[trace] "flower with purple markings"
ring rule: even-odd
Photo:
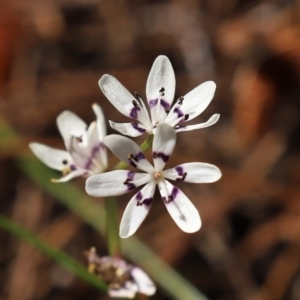
[[[107,167],[107,152],[103,141],[106,134],[106,125],[102,110],[98,105],[94,104],[93,107],[97,120],[91,123],[87,129],[87,124],[75,114],[69,111],[62,112],[57,118],[57,125],[64,141],[67,151],[53,148],[39,143],[30,143],[30,147],[34,154],[44,163],[51,168],[62,172],[62,179],[53,179],[54,182],[65,182],[75,177],[82,176],[88,176],[93,174],[102,173]]]
[[[151,296],[156,292],[156,288],[153,282],[143,270],[136,266],[129,264],[125,261],[119,258],[106,256],[104,257],[99,257],[96,252],[95,248],[91,248],[89,251],[85,251],[85,254],[88,260],[89,265],[88,267],[89,271],[97,276],[107,284],[108,288],[108,293],[110,297],[123,297],[131,299],[135,297],[136,293],[141,293],[146,295]]]
[[[134,137],[139,136],[146,132],[153,135],[158,124],[162,123],[166,123],[175,128],[176,132],[193,130],[208,127],[216,123],[219,118],[219,114],[215,114],[206,122],[194,125],[186,125],[186,121],[190,121],[202,113],[207,107],[211,101],[214,95],[216,86],[214,82],[208,81],[201,84],[184,96],[178,98],[172,107],[175,91],[175,77],[173,68],[168,58],[161,55],[156,58],[149,74],[146,86],[146,92],[147,100],[150,111],[151,119],[142,98],[136,92],[133,96],[115,77],[105,74],[99,81],[99,85],[103,93],[119,112],[135,120],[130,123],[117,123],[110,121],[110,126],[124,135]]]
[[[146,173],[124,170],[117,170],[89,177],[86,182],[86,190],[89,195],[100,197],[117,196],[128,192],[144,184],[144,187],[132,197],[126,208],[121,221],[120,230],[120,236],[124,238],[131,236],[138,228],[149,212],[153,199],[156,186],[158,186],[162,199],[168,211],[175,222],[183,231],[190,233],[198,231],[201,226],[201,220],[198,211],[188,198],[181,190],[165,179],[195,183],[207,183],[217,181],[221,176],[221,171],[215,166],[210,164],[197,162],[189,163],[185,163],[169,169],[163,170],[173,151],[176,141],[176,134],[174,128],[165,123],[157,125],[156,133],[154,136],[152,148],[152,154],[154,166],[150,164],[137,144],[124,136],[116,135],[107,136],[104,140],[106,146],[121,160],[145,172]]]

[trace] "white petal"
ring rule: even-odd
[[[116,123],[112,121],[109,121],[111,128],[112,128],[117,131],[124,135],[135,137],[139,136],[146,132],[146,131],[145,127],[141,124],[137,122],[131,123]]]
[[[219,114],[213,114],[215,115],[211,116],[209,120],[203,123],[195,124],[196,125],[180,126],[181,125],[177,126],[179,127],[175,126],[176,132],[188,131],[205,128],[213,125],[219,120],[220,116]]]
[[[57,125],[60,132],[65,142],[66,148],[68,148],[69,138],[71,136],[73,136],[84,139],[86,135],[87,124],[79,117],[77,115],[70,111],[63,111],[57,118]]]
[[[100,173],[104,171],[107,167],[107,150],[104,144],[103,140],[99,140],[98,130],[96,122],[92,122],[90,126],[87,135],[87,142],[88,140],[87,146],[83,145],[73,138],[73,143],[77,144],[78,149],[73,149],[79,153],[71,153],[73,158],[78,155],[78,159],[82,160],[82,167],[86,169],[91,170],[95,173]]]
[[[38,143],[30,143],[29,146],[33,153],[44,163],[49,167],[59,171],[61,171],[67,166],[74,164],[74,162],[72,158],[68,152],[63,150],[57,149]]]
[[[174,128],[165,123],[160,123],[157,127],[154,137],[152,151],[155,169],[157,171],[161,171],[164,167],[169,158],[172,153],[176,143],[176,134]]]
[[[126,287],[118,289],[116,289],[110,288],[108,291],[109,296],[113,298],[127,298],[132,299],[134,298],[136,293],[135,289],[138,289],[138,287],[134,288]],[[129,284],[132,286],[136,286],[137,285],[133,283]]]
[[[174,186],[166,180],[163,180],[158,183],[159,188],[162,198],[169,213],[173,219],[180,229],[187,233],[191,233],[195,232],[199,230],[201,226],[201,220],[198,211],[192,203],[182,191],[178,188]]]
[[[152,124],[149,118],[148,113],[144,105],[142,100],[137,101],[135,97],[114,77],[105,73],[99,81],[99,85],[102,91],[107,98],[117,110],[126,116],[138,120],[146,127],[150,130],[152,129]],[[133,104],[135,101],[136,105]]]
[[[130,114],[133,106],[132,101],[135,99],[133,95],[114,77],[110,75],[106,74],[100,78],[100,79],[98,83],[103,93],[111,103],[118,111],[126,116],[130,117]]]
[[[97,197],[102,197],[115,196],[127,193],[137,187],[146,183],[150,180],[151,176],[146,173],[135,173],[131,171],[123,170],[117,170],[109,172],[90,176],[86,181],[86,191],[89,195]]]
[[[139,288],[139,292],[146,295],[150,296],[154,294],[156,291],[156,287],[152,280],[149,277],[144,271],[137,267],[134,267],[131,272],[131,274],[137,284]]]
[[[103,140],[106,135],[106,124],[104,115],[102,110],[100,106],[96,104],[93,104],[92,107],[96,116],[97,120],[96,121],[97,126],[98,136],[99,141],[103,141]]]
[[[150,182],[131,198],[125,210],[121,221],[120,228],[120,237],[126,238],[134,234],[147,215],[150,209],[152,202],[156,184],[154,182]]]
[[[184,96],[182,102],[178,101],[172,108],[165,121],[172,126],[174,126],[180,122],[185,121],[191,120],[196,117],[204,111],[207,107],[213,98],[215,92],[216,86],[213,81],[207,81],[194,89]]]
[[[220,169],[214,165],[206,163],[194,162],[190,163],[187,163],[179,165],[174,168],[163,171],[163,176],[171,180],[188,182],[193,183],[209,183],[214,182],[220,179],[222,175]]]
[[[90,152],[89,148],[84,145],[83,142],[82,142],[75,137],[71,135],[70,140],[68,147],[68,150],[74,161],[76,165],[77,165],[85,169],[87,169],[85,166],[90,158]]]
[[[59,179],[52,179],[51,181],[56,183],[61,182],[66,182],[76,177],[78,177],[86,174],[87,173],[86,170],[82,169],[78,169],[73,171],[72,171],[66,175]]]
[[[123,136],[117,135],[108,135],[104,140],[105,145],[112,151],[114,155],[118,157],[121,160],[148,173],[153,172],[153,166],[148,162],[139,146],[134,142],[128,138]]]
[[[161,121],[165,118],[166,114],[166,110],[169,111],[174,98],[175,88],[175,76],[173,68],[169,60],[166,56],[160,55],[155,60],[151,69],[147,80],[146,91],[147,98],[148,102],[151,112],[152,123],[154,124]]]

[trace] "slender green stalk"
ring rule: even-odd
[[[61,251],[56,249],[45,242],[32,233],[28,231],[21,226],[5,217],[2,215],[0,215],[0,227],[5,230],[9,232],[15,236],[31,245],[55,261],[62,266],[70,271],[77,276],[96,288],[103,291],[107,291],[107,288],[104,282],[103,282],[98,278],[94,275],[88,272],[87,269],[75,260],[65,253]]]
[[[148,135],[148,137],[140,146],[140,147],[143,152],[145,152],[152,147],[153,137],[153,135]]]
[[[110,256],[117,256],[117,257],[121,256],[121,241],[119,235],[119,227],[117,210],[117,206],[116,199],[113,197],[108,197],[104,199],[105,207],[106,230],[106,232],[108,248]]]

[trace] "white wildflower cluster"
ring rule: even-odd
[[[89,265],[88,268],[89,271],[97,276],[107,284],[108,288],[108,293],[110,297],[119,297],[134,298],[137,292],[150,296],[155,293],[156,289],[155,285],[145,272],[140,268],[136,266],[129,264],[123,260],[119,258],[106,256],[104,257],[99,257],[96,252],[96,248],[92,248],[85,252]]]
[[[189,126],[187,122],[195,118],[205,110],[213,98],[216,86],[214,82],[210,81],[201,84],[185,95],[174,101],[175,87],[175,75],[169,59],[165,56],[160,56],[155,60],[148,77],[146,87],[146,94],[148,109],[138,93],[131,94],[115,77],[105,74],[99,81],[99,86],[106,97],[119,112],[133,120],[128,123],[117,123],[109,121],[111,127],[120,133],[132,137],[136,137],[146,133],[153,135],[152,152],[153,165],[149,162],[140,147],[132,140],[124,136],[115,134],[106,136],[106,124],[101,108],[94,103],[93,108],[97,119],[88,128],[86,123],[73,113],[66,110],[57,117],[57,124],[65,144],[66,150],[55,149],[39,143],[31,143],[30,147],[34,154],[48,166],[62,172],[62,178],[54,181],[59,182],[64,182],[78,176],[87,177],[86,184],[86,192],[90,195],[97,197],[108,197],[121,195],[141,187],[130,200],[123,215],[120,226],[120,237],[126,238],[134,234],[147,215],[154,199],[155,190],[157,186],[165,207],[179,228],[185,232],[192,233],[198,231],[201,226],[201,221],[198,211],[186,195],[168,180],[195,183],[208,183],[217,181],[221,176],[219,168],[211,164],[198,162],[184,163],[168,169],[164,169],[172,154],[176,144],[176,134],[180,132],[204,128],[215,124],[219,118],[219,114],[214,114],[206,122]],[[116,262],[111,260],[109,264],[125,270],[130,279],[118,288],[111,288],[109,292],[111,296],[132,298],[137,291],[150,295],[156,288],[144,289],[134,274],[139,273],[150,286],[151,280],[139,269],[118,267],[123,262]],[[115,170],[107,172],[107,148],[123,162],[132,166],[135,170]],[[96,257],[94,252],[89,252],[89,260],[91,264]],[[104,262],[104,257],[100,264]]]

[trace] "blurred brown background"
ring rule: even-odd
[[[52,0],[10,1],[0,0],[0,116],[27,141],[37,141],[57,147],[64,147],[55,124],[55,117],[64,109],[72,110],[89,123],[94,118],[91,106],[95,101],[102,106],[107,118],[116,121],[127,121],[125,117],[115,110],[101,93],[97,81],[105,72],[114,75],[131,91],[137,91],[145,100],[145,83],[152,64],[157,55],[164,54],[170,58],[174,68],[177,82],[176,97],[183,95],[205,80],[214,80],[217,85],[216,94],[210,106],[196,121],[205,121],[214,113],[221,113],[220,121],[210,128],[179,134],[174,156],[169,165],[189,161],[201,161],[216,164],[223,172],[223,178],[217,183],[201,185],[181,184],[182,189],[198,208],[203,220],[203,227],[197,234],[189,235],[180,231],[169,216],[158,197],[137,236],[212,300],[267,300],[300,299],[300,157],[299,153],[300,73],[300,2],[295,0],[252,1],[248,0],[172,0],[116,0]],[[0,152],[0,208],[2,212],[85,264],[83,251],[94,245],[103,256],[107,253],[103,238],[23,175],[16,165],[13,157]],[[14,300],[109,299],[29,247],[6,233],[0,232],[0,299]],[[119,198],[120,217],[131,194]],[[168,299],[159,289],[153,299]],[[76,183],[83,186],[84,180],[79,178]]]

